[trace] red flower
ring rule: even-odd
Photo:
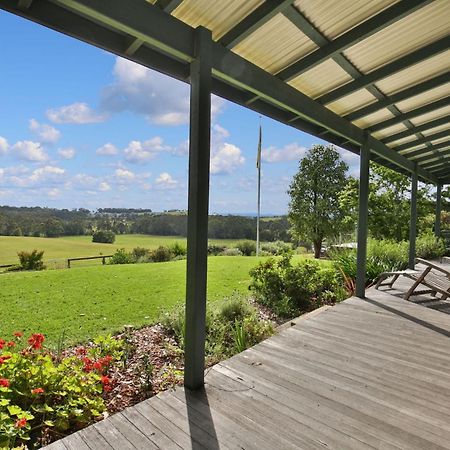
[[[31,392],[33,394],[39,394],[44,393],[44,389],[42,388],[34,388],[36,389],[32,389]]]
[[[103,388],[105,392],[108,392],[112,390],[111,381],[111,379],[110,378],[106,376],[102,376],[101,379],[101,383],[103,384]]]
[[[78,355],[82,355],[80,356],[86,355],[87,351],[84,347],[79,347],[81,348],[76,349],[76,354]]]
[[[0,350],[3,349],[4,346],[6,342],[2,339],[0,339]]]
[[[0,359],[0,365],[4,364],[5,362],[6,361],[12,357],[9,355],[3,355],[5,356],[1,356]]]
[[[16,345],[15,342],[11,341],[6,344],[8,348],[9,347],[10,348],[15,346]]]
[[[17,331],[13,333],[14,336],[18,338],[21,338],[23,336],[23,332],[19,331]]]
[[[5,387],[9,387],[10,385],[10,384],[9,380],[4,378],[0,378],[0,386]]]
[[[86,357],[82,358],[82,360],[84,364],[84,370],[88,372],[92,370],[93,368],[93,362],[90,358]]]
[[[93,369],[100,371],[104,370],[103,369],[103,366],[101,362],[99,361],[95,361],[93,365]]]
[[[42,346],[43,341],[44,343],[45,337],[44,335],[39,333],[34,333],[28,340],[28,344],[34,349],[40,349],[43,347]]]
[[[112,362],[112,357],[109,355],[107,355],[99,360],[99,361],[102,365],[106,367],[107,366]]]
[[[22,419],[17,420],[15,424],[16,429],[17,428],[21,428],[25,427],[27,423],[27,419],[26,418],[22,418]]]

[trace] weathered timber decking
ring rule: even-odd
[[[145,449],[323,449],[450,449],[450,315],[396,297],[405,285],[405,281],[400,281],[397,290],[379,291],[369,290],[367,300],[351,298],[338,305],[295,321],[277,335],[250,349],[211,368],[207,373],[205,391],[193,393],[180,388],[154,397],[49,446],[50,450]]]

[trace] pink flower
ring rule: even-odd
[[[36,389],[32,389],[31,392],[33,394],[39,394],[44,393],[44,389],[42,388],[34,388]]]

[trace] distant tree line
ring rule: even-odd
[[[93,212],[83,208],[71,210],[34,207],[20,207],[0,206],[0,235],[17,236],[53,237],[79,235],[91,235],[98,230],[111,231],[116,234],[146,234],[166,236],[187,236],[187,216],[185,212],[173,211],[162,213],[154,213],[150,210],[140,209],[110,208],[103,208]],[[256,239],[256,218],[230,215],[211,215],[209,221],[209,237],[213,239]],[[290,241],[289,228],[287,216],[261,219],[260,231],[261,241]]]

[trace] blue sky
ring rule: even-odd
[[[187,208],[187,156],[189,89],[187,85],[78,41],[4,12],[0,12],[1,69],[0,74],[0,204],[19,206],[45,206],[63,208],[133,207],[150,208],[156,211]],[[212,151],[210,209],[214,213],[241,213],[256,211],[256,167],[255,162],[260,118],[257,114],[219,98],[213,97]],[[316,138],[263,117],[262,212],[281,214],[287,212],[288,198],[286,191],[300,159],[311,145],[321,141]],[[350,164],[353,174],[357,170],[358,156],[342,150],[343,157]]]

